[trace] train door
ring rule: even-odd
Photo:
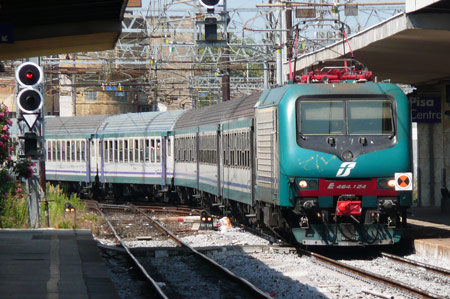
[[[161,185],[164,186],[166,185],[167,175],[167,155],[166,157],[167,150],[166,145],[166,141],[168,138],[168,134],[165,135],[167,136],[161,136],[161,142],[159,142],[158,146],[160,146],[161,152],[161,158],[162,176],[162,180]]]
[[[98,152],[98,157],[99,161],[96,163],[100,165],[100,182],[103,184],[105,180],[104,179],[104,153],[103,155],[104,149],[104,141],[103,137],[100,137],[98,145],[99,145]]]
[[[221,155],[221,135],[221,126],[220,123],[217,127],[215,144],[216,150],[216,155],[217,175],[217,197],[221,199],[222,193],[222,185],[221,181],[222,181],[221,169],[223,169],[223,165],[221,165],[221,160],[222,162]]]
[[[271,108],[256,109],[256,148],[255,152],[256,156],[255,162],[256,180],[256,198],[269,203],[275,203],[278,198],[278,193],[279,177],[278,164],[279,162],[277,153],[278,145],[277,120],[277,111],[276,107],[269,107]]]
[[[91,183],[91,143],[92,139],[93,138],[90,137],[86,138],[84,148],[84,158],[82,153],[82,160],[86,159],[85,160],[86,166],[86,183]],[[83,144],[82,146],[82,152],[83,150]]]

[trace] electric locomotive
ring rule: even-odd
[[[264,92],[255,113],[256,133],[256,198],[262,202],[261,209],[267,220],[266,224],[277,228],[289,227],[298,242],[305,245],[374,245],[392,244],[398,242],[406,225],[406,212],[412,203],[412,180],[411,125],[408,100],[402,90],[393,84],[370,82],[372,73],[345,69],[333,69],[325,72],[312,72],[301,77],[304,84],[289,85]],[[267,155],[258,148],[262,146],[272,155]],[[268,137],[272,144],[269,149]]]

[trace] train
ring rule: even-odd
[[[205,209],[218,211],[256,228],[265,230],[277,237],[287,238],[303,245],[332,246],[357,246],[394,244],[400,240],[407,223],[407,209],[412,205],[412,179],[411,120],[408,100],[402,90],[394,84],[373,82],[371,72],[340,68],[311,72],[301,77],[301,83],[290,84],[197,109],[108,115],[63,117],[45,116],[46,180],[91,197],[114,195],[122,197],[142,195],[151,200],[159,198],[180,204],[197,203]]]

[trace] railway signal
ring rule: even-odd
[[[200,225],[199,229],[202,230],[212,230],[213,228],[213,219],[211,215],[210,215],[208,211],[202,210],[204,211],[201,211],[200,221]]]
[[[22,64],[16,68],[15,76],[17,89],[17,98],[16,96],[17,108],[18,134],[20,142],[17,150],[19,161],[25,159],[32,159],[36,166],[31,177],[26,180],[28,195],[27,199],[29,207],[29,222],[32,228],[38,228],[40,225],[40,212],[39,203],[43,197],[45,177],[41,175],[41,169],[44,169],[45,152],[44,127],[44,99],[42,91],[44,74],[42,69],[37,63],[29,61]]]
[[[214,7],[222,2],[222,0],[199,0],[199,2],[200,4],[208,9],[214,9]]]
[[[39,86],[43,79],[43,72],[41,67],[35,63],[31,62],[26,62],[19,66],[16,71],[16,80],[18,84],[17,107],[18,107],[23,118],[31,130],[39,116],[40,116],[44,101],[43,96],[39,89]]]

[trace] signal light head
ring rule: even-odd
[[[42,107],[43,105],[43,96],[38,90],[30,88],[26,88],[21,91],[20,92],[17,96],[17,104],[21,111],[25,113],[29,113],[29,114],[38,112]]]
[[[221,0],[199,0],[199,3],[203,6],[209,9],[215,8],[213,7],[221,3],[223,1]]]
[[[23,87],[33,87],[41,83],[43,79],[43,72],[41,67],[35,63],[31,62],[27,62],[22,64],[17,68],[16,73],[16,79],[19,84]]]

